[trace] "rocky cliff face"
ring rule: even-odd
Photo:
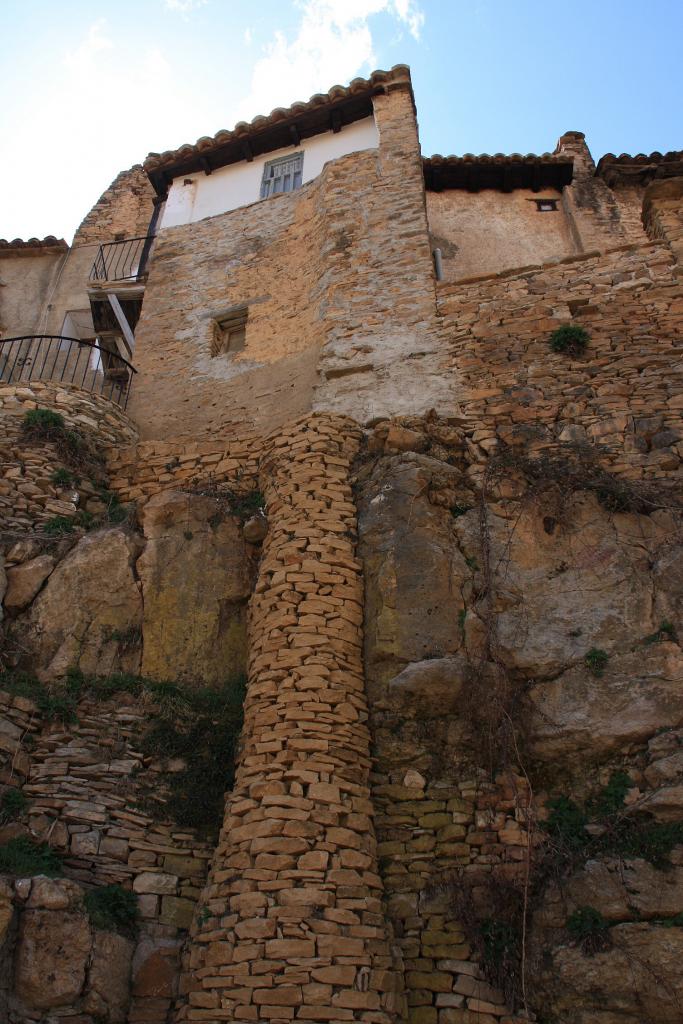
[[[373,810],[379,868],[372,891],[384,890],[384,914],[373,896],[373,922],[390,939],[392,977],[402,981],[391,1019],[412,1024],[672,1024],[681,1019],[683,953],[683,538],[678,497],[643,485],[614,481],[570,445],[481,462],[460,426],[433,417],[382,423],[364,436],[353,474],[365,602],[362,623],[372,765],[363,828],[371,835]],[[136,527],[114,527],[47,545],[30,537],[4,547],[4,659],[39,678],[33,689],[0,693],[0,858],[8,865],[0,894],[0,1010],[12,1024],[67,1016],[76,1023],[241,1019],[220,1003],[222,989],[248,977],[266,987],[267,962],[253,953],[263,934],[291,948],[282,972],[292,1011],[281,1018],[379,1021],[358,937],[352,965],[335,956],[332,928],[355,926],[356,910],[369,908],[345,852],[344,871],[335,870],[337,906],[330,910],[326,855],[305,845],[330,823],[327,806],[306,819],[308,775],[250,784],[249,795],[232,804],[240,842],[250,847],[250,818],[259,815],[257,844],[269,843],[287,826],[327,909],[297,909],[296,928],[323,938],[330,963],[307,985],[303,1007],[297,973],[312,965],[295,961],[313,942],[292,931],[293,911],[286,900],[269,914],[273,893],[291,892],[287,857],[263,851],[250,867],[245,852],[232,855],[228,821],[216,856],[215,833],[202,832],[191,812],[206,797],[200,780],[215,771],[206,752],[217,748],[227,729],[224,707],[206,696],[247,663],[248,601],[256,577],[259,600],[251,600],[250,629],[264,650],[252,648],[253,667],[267,671],[284,638],[302,628],[306,673],[319,672],[322,623],[314,615],[312,587],[347,588],[315,566],[317,538],[303,572],[300,533],[330,529],[330,502],[342,502],[345,526],[335,544],[354,542],[354,506],[344,473],[333,456],[294,504],[285,499],[290,474],[285,456],[272,485],[271,533],[258,569],[265,522],[260,516],[246,529],[221,498],[168,490],[152,496],[140,509]],[[137,932],[103,925],[88,911],[88,895],[110,885],[136,894]],[[45,845],[67,877],[31,879],[2,852],[17,839]],[[244,737],[246,772],[273,772],[267,738]],[[274,620],[266,641],[256,632],[265,600]],[[300,428],[293,460],[301,460],[314,432]],[[266,998],[243,1020],[275,1019]],[[234,752],[220,746],[219,794]],[[237,894],[229,898],[242,916],[223,913],[222,884]],[[194,737],[199,769],[177,736]],[[306,723],[319,728],[312,697],[306,702]],[[208,910],[201,892],[213,861]],[[194,982],[208,970],[211,998]],[[250,717],[267,731],[272,712]],[[334,827],[335,843],[347,842],[349,829]]]
[[[683,1001],[677,964],[683,939],[683,786],[683,661],[677,631],[683,609],[682,542],[679,513],[641,501],[641,493],[625,488],[618,503],[572,460],[548,462],[548,479],[528,479],[518,463],[496,469],[493,462],[478,484],[459,432],[412,421],[405,430],[376,430],[358,482],[360,553],[364,563],[366,670],[377,765],[373,795],[389,914],[404,959],[412,1022],[498,1020],[516,1004],[544,1021],[613,1024],[678,1021]]]
[[[206,875],[233,761],[241,698],[238,680],[246,665],[246,607],[251,588],[256,549],[244,536],[263,536],[258,522],[247,531],[223,500],[169,490],[148,502],[137,526],[104,528],[51,541],[39,533],[5,546],[3,660],[10,671],[0,679],[0,1018],[15,1024],[66,1017],[77,1022],[166,1022],[178,995],[179,955]],[[121,915],[127,894],[136,911]],[[88,904],[93,896],[104,901],[104,911]]]

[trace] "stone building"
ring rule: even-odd
[[[581,132],[563,133],[552,154],[422,156],[409,69],[401,65],[148,159],[119,175],[81,224],[70,247],[53,237],[0,243],[0,592],[5,674],[0,679],[0,786],[24,794],[17,820],[0,819],[0,853],[16,838],[48,845],[61,860],[64,880],[0,877],[0,1013],[9,1021],[152,1024],[182,1021],[474,1024],[542,1019],[577,1024],[675,1024],[683,1001],[683,701],[683,581],[681,577],[683,153],[592,157]],[[182,733],[198,687],[216,690],[239,670],[249,676],[235,774],[218,838],[172,816],[162,796],[188,771],[184,759],[150,755],[143,744],[159,682],[175,685]],[[114,934],[83,914],[83,895],[113,883],[137,894],[138,933]],[[72,718],[57,721],[50,700],[80,671]],[[553,807],[575,811],[572,857],[560,848]],[[557,352],[548,341],[559,327],[577,327],[584,347]],[[30,424],[36,408],[60,414],[56,425]],[[91,689],[124,673],[128,690]],[[622,846],[592,839],[613,833]]]

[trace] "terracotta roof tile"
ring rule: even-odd
[[[21,251],[23,254],[30,255],[34,252],[40,256],[45,250],[60,251],[68,251],[68,245],[64,239],[58,239],[54,236],[50,235],[42,239],[32,238],[25,240],[17,238],[13,240],[0,239],[0,254],[10,251]]]
[[[611,188],[620,185],[645,185],[655,179],[683,176],[683,151],[670,151],[664,154],[656,151],[648,155],[641,153],[635,155],[623,154],[617,156],[612,153],[605,154],[598,163],[595,174],[603,179]]]
[[[347,86],[335,85],[326,93],[313,95],[307,102],[296,102],[287,108],[276,107],[269,115],[258,115],[250,122],[241,121],[231,130],[221,130],[212,137],[203,136],[193,144],[186,143],[174,150],[149,154],[143,164],[144,169],[152,179],[161,171],[207,156],[219,148],[231,143],[248,140],[252,137],[286,122],[323,108],[332,108],[355,97],[369,96],[382,88],[404,84],[411,88],[410,71],[408,65],[396,65],[390,71],[376,70],[367,79],[356,78]]]

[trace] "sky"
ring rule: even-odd
[[[606,153],[683,150],[682,0],[578,0],[558,5],[529,0],[257,0],[116,0],[0,0],[0,67],[2,151],[0,162],[0,238],[71,237],[81,220],[118,172],[144,159],[149,151],[164,151],[319,92],[400,62],[411,65],[423,153],[546,152],[566,130],[584,130],[595,159]]]

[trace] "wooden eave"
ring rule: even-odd
[[[486,189],[510,192],[516,189],[525,189],[538,192],[547,188],[560,191],[573,180],[573,159],[565,157],[559,158],[552,154],[507,155],[497,154],[493,156],[483,154],[479,156],[472,155],[443,157],[439,155],[422,159],[425,188],[430,191],[440,191],[448,189],[461,189],[474,192]]]

